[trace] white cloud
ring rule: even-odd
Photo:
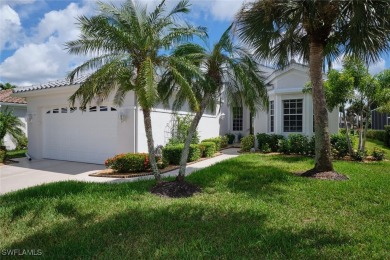
[[[0,51],[4,49],[9,49],[16,48],[20,39],[22,35],[22,28],[19,16],[9,5],[2,5],[0,8]]]
[[[369,65],[369,70],[370,74],[374,75],[382,71],[386,68],[385,64],[385,60],[383,58],[379,58],[381,59],[377,62]]]
[[[58,11],[52,11],[46,14],[34,30],[35,33],[23,46],[16,50],[14,54],[3,61],[0,65],[0,70],[1,80],[5,82],[11,82],[18,85],[33,84],[61,78],[65,77],[67,72],[71,70],[74,65],[80,63],[83,59],[83,57],[70,56],[64,48],[64,43],[70,40],[78,39],[79,31],[75,22],[75,17],[84,14],[88,14],[90,11],[89,6],[80,7],[73,3],[68,5],[65,9]]]

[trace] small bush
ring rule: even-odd
[[[180,164],[181,154],[184,147],[184,144],[179,144],[175,145],[167,145],[167,146],[163,148],[163,157],[165,161],[169,164],[178,165]],[[190,162],[195,161],[201,158],[201,150],[198,144],[191,144],[190,147],[187,162]]]
[[[216,138],[211,138],[203,140],[201,141],[204,142],[214,142],[216,146],[216,150],[219,151],[221,150],[221,137],[214,137]]]
[[[203,156],[201,157],[212,157],[216,152],[216,146],[214,142],[203,142],[199,145],[202,146],[201,149],[202,150],[203,150],[202,154]]]
[[[309,156],[314,156],[315,154],[315,137],[314,135],[309,138],[308,146],[306,150],[306,154]]]
[[[280,135],[273,134],[269,135],[264,133],[258,133],[256,136],[259,150],[263,152],[275,152],[279,151],[279,140],[285,139],[284,138],[284,136]]]
[[[226,148],[228,145],[228,138],[225,134],[225,136],[222,136],[220,137],[221,141],[221,148]]]
[[[286,138],[282,135],[271,134],[270,136],[269,134],[269,143],[268,143],[270,148],[272,152],[277,152],[279,149],[279,141],[284,139]]]
[[[288,138],[290,145],[290,152],[296,154],[301,154],[303,155],[307,153],[308,143],[309,143],[308,138],[308,137],[301,134],[290,134],[288,137]]]
[[[229,133],[225,135],[228,137],[228,144],[233,144],[235,139],[235,135],[231,133]]]
[[[385,127],[385,131],[384,142],[385,146],[390,147],[390,125],[386,125]]]
[[[279,140],[279,152],[285,154],[290,154],[291,152],[290,143],[288,139],[286,138],[282,138],[284,139]]]
[[[268,134],[264,133],[258,133],[257,132],[256,137],[258,144],[258,149],[263,152],[264,148],[267,148],[264,146],[268,146],[269,149],[269,142],[270,136]]]
[[[242,138],[241,141],[241,150],[245,152],[249,152],[255,145],[255,136],[253,135],[249,135],[247,136]]]
[[[348,148],[348,144],[346,136],[342,134],[333,134],[335,135],[331,135],[330,140],[332,148],[332,155],[336,158],[340,159],[346,156],[349,152]]]
[[[20,136],[15,140],[17,141],[16,150],[21,150],[26,149],[28,144],[28,140],[27,136],[23,135],[21,136]]]
[[[116,170],[116,171],[121,173],[136,172],[140,172],[145,171],[150,168],[148,154],[142,153],[128,153],[126,154],[119,154],[115,156],[112,158],[108,158],[105,162],[105,166],[112,169]]]
[[[339,131],[340,134],[345,135],[346,133],[346,129],[345,128],[341,128]]]
[[[372,153],[373,158],[377,161],[382,161],[385,157],[385,151],[381,149],[375,148],[374,149]]]
[[[367,133],[366,137],[372,139],[378,140],[383,142],[385,141],[385,137],[386,133],[385,130],[368,130]]]
[[[1,150],[0,148],[0,163],[3,163],[6,155],[6,151],[5,150]]]
[[[365,151],[364,152],[362,151],[354,151],[354,152],[351,157],[356,161],[363,161],[367,155]]]

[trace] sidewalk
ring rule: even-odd
[[[136,177],[134,178],[116,178],[96,177],[88,176],[90,174],[106,168],[102,165],[54,160],[45,159],[28,161],[27,158],[20,158],[18,163],[0,166],[0,194],[4,194],[9,192],[47,183],[71,180],[101,183],[112,183],[131,182],[149,179],[153,179],[154,175]],[[198,162],[187,166],[186,175],[188,175],[198,170],[227,159],[233,158],[239,155],[237,148],[231,148],[221,151],[222,155]],[[172,171],[164,173],[161,177],[177,176],[179,170],[177,169]]]

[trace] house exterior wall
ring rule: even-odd
[[[23,122],[25,126],[21,129],[23,129],[25,134],[27,135],[27,128],[26,117],[27,107],[24,103],[23,105],[13,104],[2,104],[4,105],[0,105],[0,111],[4,111],[6,109],[13,111],[13,114],[17,117]],[[13,140],[10,135],[7,134],[4,139],[4,146],[5,144],[7,150],[12,150],[16,148],[17,144],[16,140]]]

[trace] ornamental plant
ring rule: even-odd
[[[147,153],[129,153],[125,154],[124,153],[116,155],[112,158],[108,158],[105,162],[106,167],[114,170],[120,173],[124,173],[141,172],[149,170],[150,168],[149,158]]]

